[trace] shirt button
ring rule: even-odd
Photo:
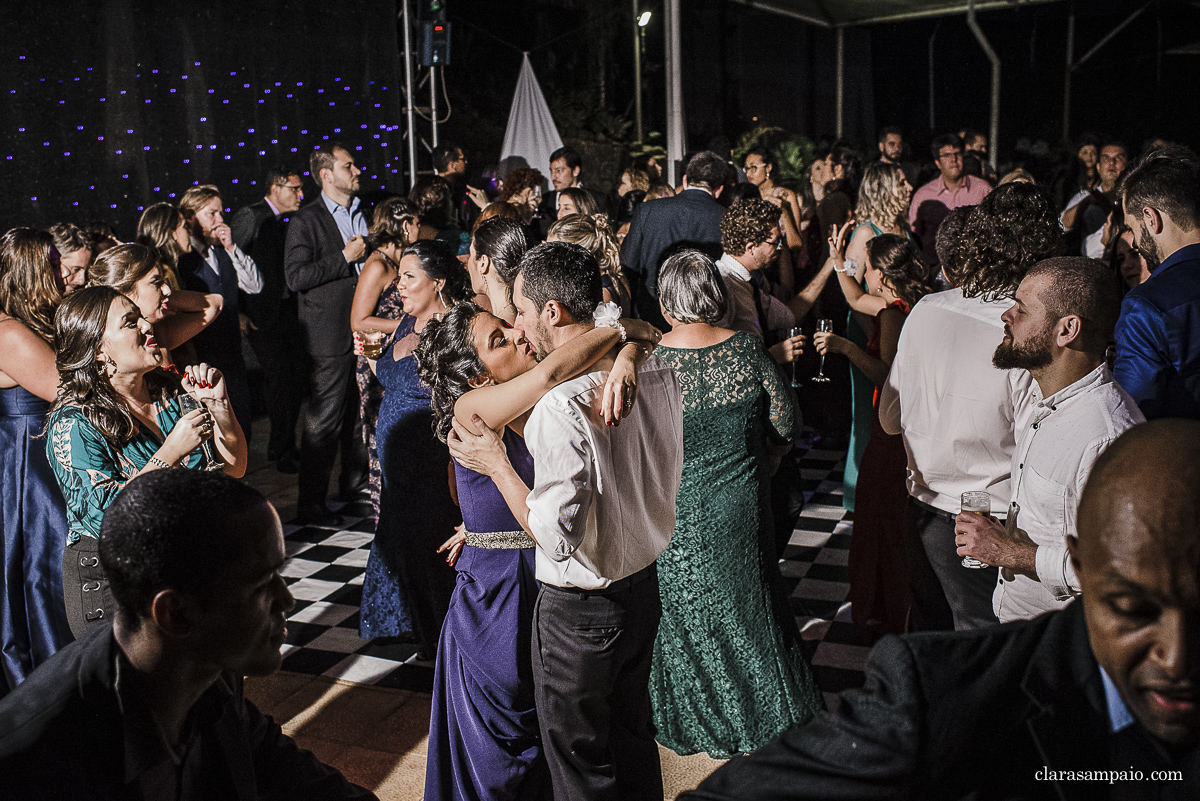
[[[1023,469],[1023,464],[1022,462],[1019,466],[1019,469]]]
[[[1039,428],[1039,424],[1038,423],[1034,423],[1032,427],[1035,431],[1036,430]]]

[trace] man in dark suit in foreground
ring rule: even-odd
[[[716,260],[722,255],[720,223],[726,209],[714,199],[719,197],[731,167],[716,153],[703,151],[693,156],[688,162],[683,179],[684,189],[676,196],[638,204],[634,209],[629,231],[621,250],[621,262],[632,274],[634,302],[640,317],[663,330],[669,329],[658,306],[658,271],[663,261],[677,249],[697,248]]]
[[[301,208],[289,221],[284,260],[287,288],[298,295],[299,318],[304,344],[311,359],[311,393],[302,418],[298,522],[330,525],[341,520],[324,505],[332,468],[340,447],[342,458],[339,484],[342,497],[349,499],[367,486],[367,461],[365,445],[358,426],[358,394],[354,378],[355,359],[349,320],[357,278],[366,252],[367,216],[355,194],[359,187],[359,171],[350,152],[343,146],[334,144],[315,151],[310,158],[310,172],[321,191],[316,200]]]
[[[294,473],[298,471],[298,454],[295,441],[295,431],[301,403],[300,375],[303,361],[299,346],[299,328],[296,295],[287,289],[284,271],[284,254],[288,217],[298,211],[303,197],[303,185],[299,173],[282,166],[270,168],[265,178],[266,195],[235,213],[229,223],[234,241],[257,265],[263,280],[263,290],[255,295],[244,295],[239,298],[243,315],[242,328],[262,366],[264,375],[264,393],[270,424],[268,457],[281,472]]]
[[[881,639],[868,662],[866,688],[845,693],[837,710],[789,731],[751,755],[730,761],[684,798],[696,801],[734,799],[1135,799],[1194,799],[1200,797],[1200,423],[1175,419],[1142,424],[1127,431],[1098,459],[1079,503],[1079,538],[1068,538],[1071,557],[1082,586],[1082,598],[1065,609],[1027,621],[968,632],[919,634]]]
[[[219,472],[172,469],[154,471],[130,481],[107,510],[101,532],[100,559],[120,611],[112,624],[97,626],[49,660],[0,702],[0,798],[174,801],[270,798],[337,799],[376,798],[300,748],[241,694],[241,676],[266,676],[279,669],[287,613],[295,603],[280,572],[285,557],[281,523],[271,504],[255,490]]]

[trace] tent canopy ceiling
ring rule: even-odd
[[[825,27],[837,27],[899,21],[955,14],[966,14],[969,4],[966,0],[735,0],[740,3],[766,12],[775,13]],[[975,0],[975,10],[981,12],[1054,2],[1058,0]]]

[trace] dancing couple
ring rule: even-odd
[[[654,641],[661,612],[655,561],[670,542],[682,465],[682,401],[674,371],[650,352],[659,332],[639,321],[619,320],[611,304],[601,305],[601,275],[595,258],[578,246],[554,241],[525,252],[514,281],[487,290],[504,296],[492,308],[513,314],[515,327],[470,303],[459,304],[427,325],[416,354],[422,380],[431,386],[439,436],[447,438],[453,458],[465,531],[445,544],[459,577],[439,641],[426,782],[426,799],[481,798],[661,799],[662,782],[648,687]],[[467,265],[476,279],[475,258]]]

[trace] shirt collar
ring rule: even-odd
[[[1118,689],[1105,670],[1101,667],[1100,672],[1104,690],[1106,703],[1110,724],[1110,731],[1115,734],[1134,724],[1136,720],[1129,711]]]
[[[1179,249],[1172,254],[1159,265],[1153,272],[1149,280],[1152,280],[1165,271],[1178,264],[1187,261],[1195,261],[1200,260],[1200,244],[1192,244]]]
[[[939,174],[937,178],[933,179],[938,190],[937,194],[950,193],[957,191],[970,191],[971,185],[971,176],[967,175],[963,176],[964,182],[961,188],[957,190],[950,190],[946,188],[943,177]]]
[[[269,197],[264,197],[264,201],[265,201],[275,217],[278,218],[283,214],[269,199]]]
[[[336,214],[338,209],[348,212],[349,216],[353,217],[359,205],[360,201],[358,197],[352,196],[348,209],[338,204],[323,191],[321,195],[326,207],[331,214]]]
[[[731,275],[745,282],[751,281],[751,274],[745,267],[730,254],[724,253],[721,258],[717,261],[716,265],[719,271],[722,275]]]
[[[1100,385],[1113,382],[1112,376],[1106,364],[1102,363],[1088,374],[1053,394],[1037,402],[1036,407],[1036,415],[1038,422],[1051,412],[1056,411],[1057,406]]]

